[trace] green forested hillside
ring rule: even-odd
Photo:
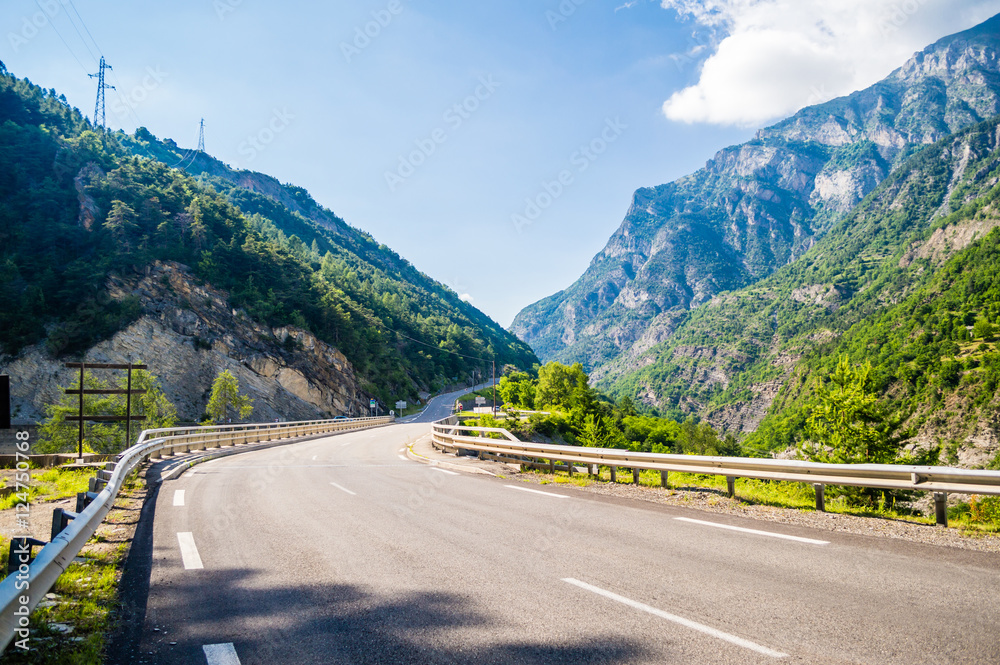
[[[134,145],[150,135],[142,129],[135,138],[95,131],[64,98],[0,71],[0,284],[0,346],[5,354],[15,354],[27,345],[45,340],[53,355],[77,354],[139,316],[138,301],[110,299],[105,286],[109,274],[136,272],[155,260],[172,260],[191,266],[198,277],[231,293],[231,304],[266,324],[302,326],[341,350],[376,394],[399,396],[461,377],[483,363],[463,356],[496,358],[497,362],[527,367],[536,361],[531,350],[444,286],[431,280],[383,245],[344,223],[322,225],[262,195],[207,174],[196,178],[155,159],[137,156]],[[288,187],[305,203],[312,202],[305,191]]]

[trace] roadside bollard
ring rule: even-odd
[[[934,494],[936,525],[947,528],[948,524],[948,518],[947,511],[948,505],[947,500],[948,494],[945,492],[935,492]]]
[[[813,485],[815,492],[816,511],[825,512],[825,485],[821,483],[815,483]]]

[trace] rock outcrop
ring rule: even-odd
[[[367,413],[369,396],[360,387],[351,365],[342,353],[306,331],[292,327],[272,328],[250,319],[243,311],[228,307],[228,293],[200,283],[184,265],[156,261],[142,276],[109,279],[109,292],[115,298],[138,297],[142,307],[142,317],[110,339],[95,346],[85,354],[84,361],[120,363],[145,362],[160,381],[184,422],[202,419],[214,377],[221,371],[229,370],[239,379],[241,390],[254,398],[253,421],[314,419]],[[0,356],[0,372],[11,375],[13,408],[18,421],[34,421],[43,418],[45,407],[60,400],[61,388],[73,382],[73,371],[64,368],[64,360],[51,358],[42,345],[35,345],[14,358]]]

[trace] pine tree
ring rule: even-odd
[[[240,418],[245,419],[249,418],[253,410],[253,399],[248,396],[240,394],[238,379],[228,370],[224,370],[214,379],[210,398],[206,408],[209,420],[218,423],[224,422],[227,418],[231,408],[237,412]]]

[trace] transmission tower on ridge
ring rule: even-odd
[[[106,63],[104,57],[100,56],[99,71],[97,74],[88,74],[92,78],[98,78],[98,83],[97,96],[95,105],[94,122],[95,127],[98,126],[98,119],[102,128],[106,127],[105,106],[105,89],[115,89],[115,86],[111,85],[105,83],[105,70],[113,68]]]
[[[202,118],[200,122],[198,145],[197,147],[198,151],[203,152],[205,151],[204,128],[204,119]]]

